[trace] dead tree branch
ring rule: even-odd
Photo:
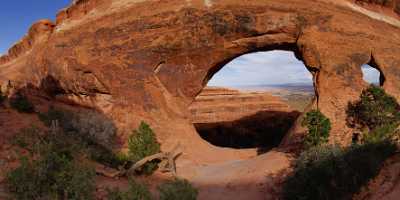
[[[160,170],[163,172],[172,172],[175,176],[176,174],[176,168],[175,161],[178,156],[182,154],[182,151],[180,147],[180,144],[178,144],[169,152],[165,152],[159,153],[146,157],[139,161],[134,164],[128,171],[128,173],[130,173],[134,172],[144,166],[145,164],[154,160],[160,160],[161,162],[159,166]]]
[[[100,167],[96,169],[97,174],[99,174],[106,177],[112,178],[116,178],[132,174],[136,171],[143,167],[143,166],[149,162],[156,160],[160,160],[161,161],[159,165],[159,167],[160,171],[164,173],[169,172],[173,173],[174,176],[176,176],[176,166],[175,161],[182,153],[181,147],[179,143],[169,152],[163,152],[148,156],[142,159],[137,162],[131,167],[128,170],[122,169],[116,172],[115,171],[105,170],[106,169]]]

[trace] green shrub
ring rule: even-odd
[[[300,156],[296,162],[294,173],[288,177],[284,185],[283,193],[284,199],[290,200],[291,199],[351,199],[352,195],[360,190],[360,188],[377,175],[384,161],[390,156],[394,154],[397,148],[391,141],[392,137],[395,133],[400,121],[400,109],[399,105],[394,98],[386,94],[384,90],[379,87],[371,85],[369,88],[363,91],[358,101],[349,104],[347,112],[349,125],[364,132],[361,145],[356,143],[349,147],[345,148],[338,146],[318,146],[309,149]],[[304,120],[308,122],[313,120]]]
[[[354,128],[358,129],[363,132],[362,139],[363,142],[374,142],[381,141],[385,140],[389,138],[393,135],[395,130],[400,124],[400,106],[394,97],[387,95],[383,89],[377,86],[371,85],[370,87],[363,91],[361,95],[359,100],[352,103],[349,103],[347,111],[347,121],[350,126]]]
[[[32,163],[25,157],[20,157],[20,166],[14,170],[8,173],[6,178],[7,188],[17,200],[25,200],[36,199],[41,196],[41,190],[43,190],[37,186],[37,177],[35,177],[35,169]]]
[[[151,200],[151,194],[145,185],[140,184],[133,180],[129,180],[129,187],[127,191],[121,191],[117,188],[112,189],[108,189],[108,193],[107,198],[109,200]]]
[[[331,124],[329,119],[322,114],[319,110],[314,110],[307,112],[302,122],[302,126],[306,126],[308,128],[308,132],[305,138],[305,144],[306,148],[307,148],[320,145],[327,142],[329,137],[329,133],[331,128]]]
[[[359,100],[352,103],[349,103],[347,111],[348,119],[347,117],[348,122],[352,127],[367,128],[370,130],[380,126],[394,123],[398,123],[400,120],[400,105],[397,103],[395,98],[386,94],[382,88],[377,86],[371,85],[370,87],[363,91],[361,95]]]
[[[287,178],[284,184],[282,194],[285,200],[332,200],[351,199],[352,195],[360,190],[363,185],[367,184],[369,180],[375,177],[379,171],[383,163],[387,158],[395,153],[396,149],[395,145],[387,141],[376,143],[370,143],[362,145],[354,145],[347,148],[343,148],[339,146],[317,146],[312,148],[301,154],[296,163],[293,174]]]
[[[10,106],[15,109],[19,112],[24,113],[33,113],[35,110],[34,106],[29,100],[27,97],[19,93],[17,93],[14,97],[10,99]]]
[[[156,154],[160,152],[160,145],[157,141],[156,137],[153,131],[148,124],[142,122],[137,130],[135,130],[133,134],[129,137],[128,144],[129,151],[128,154],[130,159],[135,163],[148,156]],[[157,169],[158,162],[156,161],[146,163],[143,167],[138,173],[150,174]]]
[[[119,169],[120,167],[125,168],[126,168],[132,163],[129,159],[125,154],[121,153],[115,153],[107,148],[101,145],[95,144],[89,144],[85,149],[85,150],[88,155],[90,159],[107,166],[112,168]]]
[[[191,185],[187,180],[175,179],[174,181],[170,181],[159,186],[158,191],[159,189],[160,196],[160,200],[197,200],[198,190]]]
[[[74,144],[80,145],[82,150],[87,154],[89,158],[100,163],[113,168],[118,168],[121,166],[126,166],[129,162],[129,160],[113,152],[112,148],[116,139],[116,130],[112,122],[94,111],[88,111],[77,113],[73,113],[66,110],[57,109],[51,106],[48,111],[43,113],[39,113],[39,119],[47,126],[50,128],[52,121],[58,121],[61,129],[62,129],[62,134],[67,135],[74,141]]]
[[[31,153],[33,153],[37,151],[38,146],[40,143],[42,139],[41,133],[40,129],[35,126],[32,126],[32,127],[21,129],[15,136],[12,140],[12,142],[13,144],[18,146],[29,151]]]
[[[388,124],[377,127],[376,127],[372,130],[368,132],[363,133],[362,142],[365,143],[375,143],[377,142],[391,139],[396,133],[396,132],[398,125],[399,124]]]
[[[94,169],[79,159],[79,153],[78,148],[70,143],[67,137],[59,137],[59,135],[43,134],[36,132],[37,140],[36,148],[31,149],[33,154],[29,159],[22,156],[20,166],[8,173],[6,180],[8,190],[13,194],[16,199],[26,200],[31,199],[69,199],[74,200],[89,199],[93,199],[94,185],[94,178],[95,174]]]

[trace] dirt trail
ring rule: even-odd
[[[276,199],[276,182],[280,181],[284,170],[288,169],[290,165],[290,155],[273,150],[269,152],[251,159],[243,160],[236,160],[184,169],[184,171],[180,171],[179,175],[191,181],[200,191],[199,200],[221,200],[225,199],[248,200]]]

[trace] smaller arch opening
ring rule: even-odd
[[[383,84],[385,80],[383,75],[380,71],[380,70],[375,67],[373,67],[374,65],[370,63],[371,64],[365,64],[361,67],[363,74],[363,80],[368,83],[371,84],[379,86],[383,86]]]

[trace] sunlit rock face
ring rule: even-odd
[[[400,99],[400,48],[400,29],[394,25],[378,20],[340,4],[334,4],[330,1],[288,0],[265,0],[253,1],[231,0],[215,0],[211,1],[195,0],[132,1],[122,0],[80,0],[58,13],[56,25],[48,21],[42,21],[33,25],[26,38],[10,49],[9,54],[0,58],[0,79],[2,86],[9,84],[14,91],[26,86],[39,89],[48,88],[56,94],[50,94],[57,100],[67,100],[100,110],[110,117],[117,126],[121,136],[125,136],[143,120],[151,124],[164,148],[168,148],[178,142],[186,145],[188,155],[196,156],[200,153],[196,149],[204,149],[211,152],[213,147],[201,141],[191,123],[188,107],[213,75],[227,63],[233,59],[246,53],[277,49],[294,51],[299,59],[303,61],[313,76],[317,97],[313,104],[313,108],[318,108],[332,121],[331,141],[346,144],[351,141],[352,131],[345,123],[347,102],[356,100],[361,92],[367,85],[362,78],[361,65],[368,63],[381,71],[385,81],[383,85],[387,92]],[[300,141],[304,131],[297,125],[281,146],[287,146]]]
[[[294,110],[279,97],[273,96],[269,93],[263,92],[252,92],[240,91],[233,89],[217,87],[205,87],[202,91],[196,98],[195,100],[189,107],[191,114],[192,123],[210,123],[234,121],[250,115],[254,115],[260,111],[271,112],[290,112]]]
[[[398,15],[400,15],[400,1],[398,0],[353,0],[351,1],[355,3],[364,6],[368,8],[371,8],[378,11],[384,11],[381,9],[387,9],[385,10],[391,11]]]
[[[189,108],[191,115],[191,120],[200,136],[205,140],[216,146],[240,149],[258,148],[258,152],[262,153],[271,149],[277,146],[301,113],[287,104],[284,99],[279,96],[273,96],[272,93],[261,91],[241,91],[234,89],[218,87],[205,87],[202,91],[195,99]]]

